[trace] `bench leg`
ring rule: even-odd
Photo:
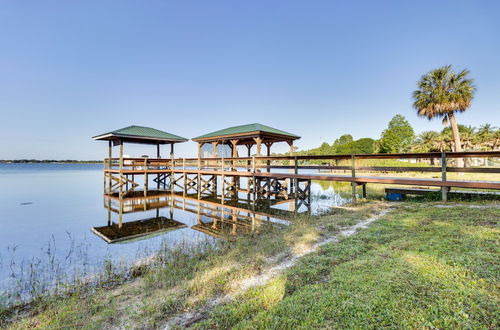
[[[362,185],[362,196],[365,200],[367,196],[366,191],[366,183]]]
[[[448,192],[450,191],[450,187],[441,187],[442,200],[443,202],[447,202],[448,198]]]
[[[358,185],[354,182],[351,183],[352,189],[352,202],[355,203],[357,202],[356,195],[356,185]]]

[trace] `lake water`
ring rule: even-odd
[[[0,290],[4,291],[19,283],[20,277],[30,276],[30,265],[35,264],[37,272],[46,272],[49,279],[55,268],[70,276],[72,271],[90,273],[106,259],[117,261],[132,262],[153,253],[162,244],[174,247],[179,244],[189,244],[205,240],[212,241],[229,235],[235,237],[240,227],[253,230],[253,222],[259,224],[263,222],[286,224],[287,220],[266,212],[252,213],[251,209],[247,212],[240,206],[236,211],[213,202],[208,204],[198,201],[194,198],[184,199],[180,197],[165,197],[149,202],[133,202],[123,207],[128,210],[123,216],[124,224],[139,220],[162,217],[176,221],[183,226],[138,239],[124,240],[120,243],[110,244],[93,232],[91,228],[107,226],[109,217],[116,223],[118,215],[107,208],[107,201],[103,195],[103,173],[101,164],[0,164]],[[315,213],[327,207],[344,203],[343,199],[331,189],[325,191],[317,184],[312,184],[312,195],[311,212]],[[221,233],[205,234],[222,223],[217,224],[217,218],[232,220],[231,216],[244,225],[239,227],[233,223],[221,229]],[[288,210],[290,206],[285,203],[272,208]],[[205,231],[195,230],[201,225],[208,224]],[[251,226],[244,222],[253,221]]]

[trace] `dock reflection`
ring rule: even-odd
[[[174,210],[181,210],[181,218],[185,219],[187,214],[196,215],[196,223],[191,222],[190,228],[216,238],[233,241],[240,235],[247,235],[259,232],[267,226],[285,226],[291,217],[296,213],[294,200],[253,201],[249,199],[240,199],[222,200],[217,196],[198,198],[197,194],[191,195],[166,191],[149,191],[146,197],[141,191],[121,198],[111,195],[104,195],[104,206],[108,212],[107,226],[91,228],[94,233],[109,243],[132,241],[138,239],[143,239],[161,234],[165,232],[188,227],[185,223],[174,218]],[[142,219],[127,221],[122,221],[125,214],[147,212],[149,216]],[[151,211],[155,211],[155,216],[151,217]],[[167,215],[159,216],[162,208],[162,213]],[[175,217],[179,217],[178,211]]]

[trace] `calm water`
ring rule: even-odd
[[[117,222],[117,214],[108,212],[103,199],[103,177],[101,164],[0,164],[0,191],[2,195],[0,201],[0,290],[13,286],[21,271],[26,272],[26,267],[31,263],[38,263],[39,268],[49,271],[50,267],[41,267],[45,263],[58,262],[62,268],[85,267],[90,271],[106,258],[130,262],[154,252],[162,243],[174,247],[176,244],[218,239],[192,228],[200,222],[209,223],[214,220],[209,215],[215,211],[207,211],[199,218],[196,212],[198,201],[188,200],[183,203],[186,210],[182,210],[183,198],[176,199],[176,207],[169,207],[172,202],[164,201],[150,210],[134,212],[124,214],[123,221],[128,222],[155,217],[157,211],[159,215],[178,221],[186,226],[141,240],[133,240],[125,243],[109,244],[90,230],[94,227],[107,226],[109,213],[113,221]],[[345,202],[333,190],[323,191],[318,184],[313,184],[312,212],[316,212],[323,208]],[[260,221],[283,222],[279,217],[259,216]],[[282,204],[274,207],[287,210],[290,205]],[[221,206],[215,214],[221,217],[221,211],[226,213]]]

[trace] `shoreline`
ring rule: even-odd
[[[297,216],[288,228],[274,229],[244,237],[233,243],[221,241],[213,247],[186,247],[160,251],[144,264],[131,265],[129,279],[116,277],[114,281],[95,288],[78,288],[66,297],[52,297],[36,303],[22,313],[3,313],[4,326],[15,329],[36,325],[42,327],[76,327],[83,324],[93,327],[117,328],[147,326],[151,328],[187,327],[204,328],[229,328],[254,324],[261,328],[278,326],[275,322],[300,322],[293,325],[324,327],[323,317],[315,317],[313,323],[294,306],[302,306],[313,313],[339,313],[348,306],[363,308],[335,319],[336,325],[343,328],[348,319],[361,327],[378,324],[369,314],[378,303],[384,305],[383,324],[432,324],[438,327],[444,319],[451,318],[455,326],[477,325],[490,326],[496,323],[493,311],[494,287],[500,280],[494,274],[491,261],[498,257],[494,242],[500,241],[500,203],[461,202],[445,208],[438,202],[408,202],[394,203],[367,201],[335,208],[320,216]],[[487,318],[475,314],[474,310],[460,311],[460,299],[471,299],[482,307]],[[333,310],[319,302],[327,298],[340,304]],[[442,318],[433,319],[429,311],[443,309]],[[434,290],[438,296],[430,300],[426,290]],[[456,289],[454,285],[457,280],[469,290]],[[448,304],[461,313],[448,312]],[[462,319],[460,313],[471,314],[470,319]],[[393,291],[383,292],[387,286],[395,286]],[[393,302],[411,300],[400,306]],[[461,266],[470,269],[464,276]],[[357,304],[347,303],[352,300],[361,299]],[[427,288],[421,292],[416,289],[423,286]],[[351,298],[349,292],[359,292]],[[116,276],[111,268],[109,274]]]

